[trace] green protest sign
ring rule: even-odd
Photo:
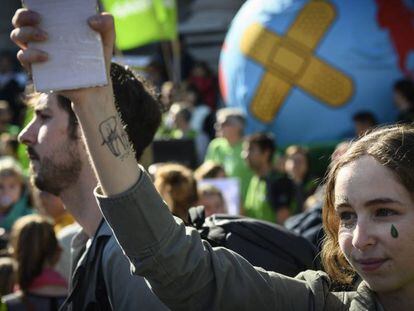
[[[174,40],[177,36],[177,9],[175,0],[102,0],[105,11],[109,12],[114,15],[115,21],[115,26],[117,35],[116,44],[120,50],[126,50],[147,44],[153,42],[165,40]]]

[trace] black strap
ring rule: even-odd
[[[110,237],[109,236],[105,236],[100,239],[99,256],[99,262],[97,279],[96,286],[95,296],[96,296],[98,303],[100,307],[99,310],[103,311],[104,310],[112,310],[111,303],[110,305],[109,297],[105,283],[105,281],[102,262],[103,262],[103,252],[106,245]]]
[[[205,220],[205,215],[204,206],[197,206],[189,209],[188,213],[189,215],[189,224],[197,229],[201,229],[203,227]]]

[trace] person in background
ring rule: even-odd
[[[172,81],[167,81],[162,84],[160,98],[162,116],[162,120],[160,125],[157,130],[156,137],[158,139],[170,139],[172,134],[173,128],[173,122],[170,110],[177,97],[177,90]]]
[[[174,85],[175,84],[171,81],[167,81],[162,84],[161,90],[161,94],[160,98],[162,106],[164,111],[168,111],[173,103],[174,101],[176,91]]]
[[[56,196],[51,193],[38,189],[35,185],[32,188],[32,194],[35,206],[39,213],[44,216],[49,218],[52,222],[60,246],[62,251],[62,255],[54,268],[68,281],[70,280],[70,255],[71,251],[70,242],[66,237],[67,235],[67,231],[62,231],[66,228],[75,225],[75,230],[72,230],[70,236],[71,238],[80,231],[79,225],[75,223],[73,216],[66,210],[60,197]]]
[[[21,124],[22,118],[22,111],[24,110],[24,106],[20,97],[24,91],[26,80],[26,76],[22,74],[15,71],[15,59],[13,53],[6,51],[2,51],[0,54],[0,100],[4,100],[8,102],[10,106],[11,112],[11,123],[12,123],[18,126]]]
[[[188,211],[191,207],[195,206],[198,200],[197,187],[197,183],[191,170],[180,164],[170,163],[166,163],[158,168],[155,173],[154,184],[156,188],[164,200],[167,202],[172,214],[182,219],[188,225]]]
[[[217,178],[225,178],[226,174],[223,166],[212,161],[206,161],[202,164],[195,170],[194,175],[196,179],[197,180]]]
[[[24,176],[21,168],[18,162],[14,159],[10,157],[4,157],[0,159],[0,227],[4,228],[6,231],[10,231],[12,226],[17,219],[25,215],[31,214],[33,211],[29,204],[29,198]]]
[[[213,111],[215,111],[217,107],[217,80],[208,66],[206,62],[198,61],[193,66],[191,70],[190,75],[188,78],[188,82],[196,87],[201,96],[202,101]]]
[[[296,145],[290,145],[285,152],[285,170],[293,185],[293,199],[290,208],[292,214],[301,213],[305,208],[306,199],[313,194],[318,185],[317,180],[316,180],[310,176],[309,157],[308,151],[306,148]]]
[[[192,85],[187,83],[183,83],[180,95],[181,100],[183,101],[190,110],[192,115],[190,123],[191,128],[195,130],[200,133],[203,133],[209,136],[214,127],[214,124],[212,124],[211,117],[215,113],[204,103],[199,91],[196,87]]]
[[[72,215],[66,210],[60,197],[46,191],[38,189],[36,186],[32,186],[32,195],[35,207],[41,215],[45,216],[51,220],[60,246],[62,251],[62,255],[56,264],[55,268],[69,283],[71,270],[70,264],[71,250],[70,241],[81,229],[79,225],[75,221]]]
[[[10,108],[10,106],[8,102],[4,100],[0,100],[0,134],[13,132],[11,123],[12,121],[12,112]]]
[[[0,260],[0,297],[13,293],[16,280],[16,263],[14,259],[10,257],[1,257]]]
[[[205,206],[204,207],[205,218],[215,214],[226,214],[227,210],[226,203],[222,193],[219,189],[212,185],[206,184],[198,186],[199,205]]]
[[[1,134],[0,135],[0,157],[5,157],[3,156],[11,157],[17,160],[18,160],[18,153],[19,141],[18,143],[17,135],[7,133],[3,133]]]
[[[319,254],[322,249],[323,240],[325,236],[322,224],[322,216],[324,201],[326,194],[326,184],[320,184],[312,195],[308,197],[305,203],[305,210],[301,213],[289,217],[284,224],[286,228],[302,236],[312,243],[317,249]],[[351,145],[350,141],[343,141],[337,145],[331,156],[331,166],[338,161],[342,155],[344,155]]]
[[[53,268],[61,255],[61,250],[55,235],[53,225],[47,220],[39,215],[29,215],[21,218],[13,225],[10,242],[10,247],[12,255],[17,263],[17,292],[3,297],[3,301],[7,306],[9,311],[20,310],[25,310],[29,311],[36,310],[56,310],[61,306],[67,295],[68,291],[68,286],[66,280]]]
[[[145,71],[145,76],[148,81],[156,88],[157,92],[161,91],[162,84],[166,81],[166,75],[165,70],[162,65],[158,60],[154,59],[150,61],[150,63],[146,66]]]
[[[174,139],[180,139],[187,138],[193,140],[196,148],[198,163],[202,162],[204,158],[208,144],[209,143],[208,138],[202,131],[198,132],[192,128],[190,124],[192,116],[191,110],[183,103],[174,103],[171,107],[169,112],[173,125],[173,129],[170,136]]]
[[[34,186],[32,189],[32,193],[36,207],[39,211],[39,213],[48,217],[52,220],[54,225],[54,229],[57,234],[65,227],[74,223],[74,219],[72,215],[66,210],[61,199],[57,196],[47,191],[41,190]]]
[[[414,83],[410,78],[405,78],[395,82],[393,90],[394,92],[394,103],[398,110],[399,110],[399,114],[397,118],[397,123],[410,123],[414,122]]]
[[[292,182],[285,176],[275,171],[273,168],[272,162],[276,147],[273,137],[269,134],[263,133],[258,133],[247,137],[244,142],[242,155],[248,165],[254,174],[250,181],[244,203],[244,214],[250,217],[264,220],[280,224],[283,224],[290,214],[289,208],[292,198]]]
[[[211,141],[207,149],[205,160],[214,162],[223,166],[226,174],[229,177],[235,177],[239,179],[240,185],[240,192],[242,195],[242,202],[244,201],[248,186],[253,173],[244,160],[241,155],[245,123],[245,118],[243,114],[239,109],[233,108],[223,108],[217,111],[216,136],[218,137]]]
[[[170,109],[169,112],[173,127],[173,130],[171,136],[176,139],[185,138],[190,138],[194,139],[197,134],[197,132],[190,127],[191,113],[190,109],[184,103],[177,102],[173,104]]]
[[[353,119],[356,137],[359,137],[364,135],[371,130],[376,127],[378,123],[373,113],[368,111],[361,111],[355,114],[354,114],[352,119]]]

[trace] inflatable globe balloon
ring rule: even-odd
[[[393,85],[396,80],[412,74],[414,69],[414,1],[400,0],[333,0],[329,1],[315,0],[311,1],[297,0],[247,0],[234,18],[221,52],[219,73],[222,95],[227,105],[242,108],[248,117],[247,124],[247,133],[262,131],[273,132],[279,144],[284,145],[295,143],[306,144],[339,140],[353,135],[353,114],[363,111],[372,112],[380,123],[393,122],[398,114],[393,103]]]

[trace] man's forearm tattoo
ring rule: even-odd
[[[99,130],[103,139],[102,145],[106,145],[114,156],[122,159],[129,154],[132,153],[132,149],[131,149],[128,137],[121,124],[115,116],[113,116],[100,123]]]

